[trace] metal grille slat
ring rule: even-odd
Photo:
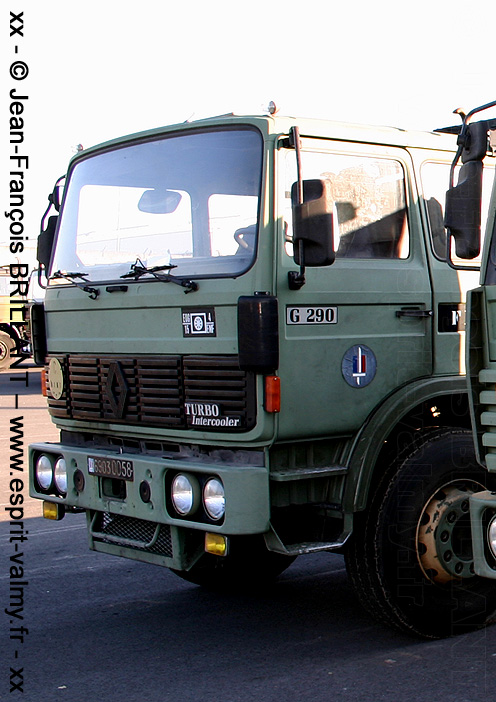
[[[158,359],[138,359],[137,364],[137,381],[139,388],[141,420],[145,424],[157,425],[165,427],[178,428],[183,427],[182,399],[182,389],[180,384],[181,366],[179,356],[171,356]]]
[[[93,421],[132,424],[161,428],[190,429],[185,414],[185,403],[208,403],[218,405],[223,416],[240,418],[236,423],[228,426],[231,431],[245,431],[255,424],[255,376],[239,369],[237,356],[193,356],[135,357],[107,356],[97,357],[72,355],[64,357],[56,356],[65,368],[66,382],[66,394],[59,400],[49,397],[49,410],[54,417],[80,419]],[[216,430],[226,430],[226,423]],[[209,430],[216,431],[213,425]]]

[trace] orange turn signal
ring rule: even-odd
[[[276,413],[280,412],[281,405],[280,378],[277,376],[265,376],[265,411],[272,413]]]
[[[47,376],[46,369],[44,366],[41,371],[41,387],[42,395],[47,398]]]

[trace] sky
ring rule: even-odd
[[[271,0],[175,0],[142,0],[133,3],[120,0],[86,0],[82,3],[65,0],[13,0],[3,4],[1,45],[3,120],[2,153],[12,154],[7,126],[12,88],[25,97],[23,148],[30,159],[26,177],[25,228],[34,244],[47,197],[56,179],[65,172],[78,143],[87,147],[121,135],[172,123],[230,112],[258,115],[273,100],[282,114],[428,130],[460,121],[452,112],[459,107],[469,109],[496,99],[491,40],[491,1],[429,0],[401,3],[396,0],[306,0],[302,2]],[[9,158],[2,158],[2,211],[9,207]],[[24,80],[13,80],[8,71],[15,60],[24,60],[30,71]],[[22,35],[9,36],[10,13],[22,14]],[[4,218],[0,246],[8,240],[8,227]]]

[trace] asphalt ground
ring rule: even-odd
[[[21,699],[36,702],[46,700],[118,702],[307,702],[348,701],[425,702],[435,700],[455,702],[493,702],[496,698],[496,626],[452,639],[433,641],[416,640],[376,624],[359,607],[348,582],[342,557],[326,554],[300,557],[271,587],[252,593],[215,594],[185,582],[166,569],[88,551],[84,515],[68,515],[59,523],[42,519],[40,503],[25,496],[22,542],[18,525],[12,526],[5,508],[9,498],[9,442],[11,419],[23,416],[24,444],[40,440],[56,441],[57,435],[39,391],[39,370],[27,363],[0,375],[0,501],[2,505],[0,528],[0,588],[2,619],[0,634],[0,700]],[[11,583],[27,583],[12,594]],[[11,567],[22,580],[13,578]]]

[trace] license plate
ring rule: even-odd
[[[88,472],[91,474],[102,477],[117,478],[122,480],[133,481],[134,479],[134,468],[133,461],[115,458],[105,457],[88,457],[87,460]]]
[[[299,306],[288,306],[286,309],[286,325],[311,325],[336,324],[338,320],[338,312],[337,307],[329,306],[322,306],[318,307],[298,305]]]

